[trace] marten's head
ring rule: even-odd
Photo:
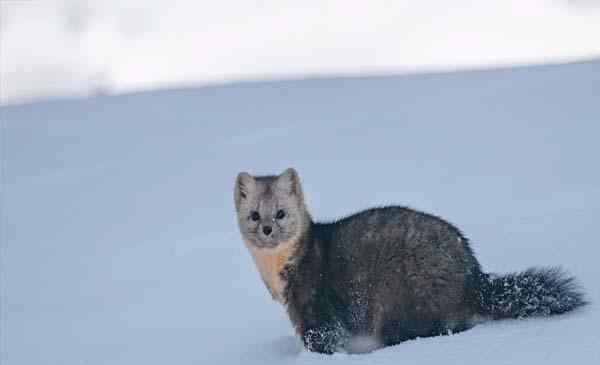
[[[307,230],[310,223],[310,217],[306,209],[300,182],[297,172],[293,168],[289,168],[278,176],[258,176],[254,177],[247,173],[243,172],[238,175],[235,184],[234,197],[240,231],[245,241],[258,248],[275,248],[281,245],[296,240]]]

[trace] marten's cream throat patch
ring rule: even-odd
[[[284,269],[285,265],[292,261],[297,247],[298,240],[294,239],[289,241],[280,243],[277,247],[271,249],[267,248],[260,249],[247,240],[244,240],[252,256],[263,281],[272,295],[273,299],[285,305],[284,291],[287,284],[282,277],[281,273]]]

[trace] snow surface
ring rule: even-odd
[[[2,107],[1,294],[0,362],[4,365],[37,364],[315,364],[600,364],[599,264],[600,170],[598,166],[600,127],[600,61],[573,64],[457,73],[233,84],[207,88],[162,91]],[[545,319],[490,322],[456,335],[414,340],[365,355],[321,355],[302,352],[283,309],[269,297],[238,234],[233,208],[232,187],[237,172],[276,173],[291,165],[299,169],[309,207],[317,219],[330,219],[374,205],[400,203],[445,217],[461,228],[470,239],[484,269],[495,272],[524,269],[530,266],[561,264],[579,278],[593,304],[571,314]]]

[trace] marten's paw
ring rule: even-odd
[[[321,326],[320,328],[310,328],[305,331],[303,337],[304,346],[308,351],[329,354],[333,354],[336,350],[340,338],[338,330]]]

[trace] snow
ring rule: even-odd
[[[246,83],[70,100],[60,100],[1,107],[2,187],[0,233],[1,314],[0,361],[3,365],[32,364],[261,364],[265,363],[390,364],[600,364],[599,264],[600,244],[596,230],[600,209],[600,170],[598,166],[598,137],[600,133],[600,60],[581,63],[472,72]],[[282,307],[270,298],[237,231],[232,198],[233,181],[238,172],[276,173],[291,165],[298,169],[313,217],[331,219],[374,205],[400,203],[442,216],[460,227],[468,236],[484,269],[495,273],[519,270],[538,265],[561,265],[579,278],[593,304],[567,315],[544,319],[488,322],[460,334],[415,340],[364,355],[319,355],[302,351]]]

